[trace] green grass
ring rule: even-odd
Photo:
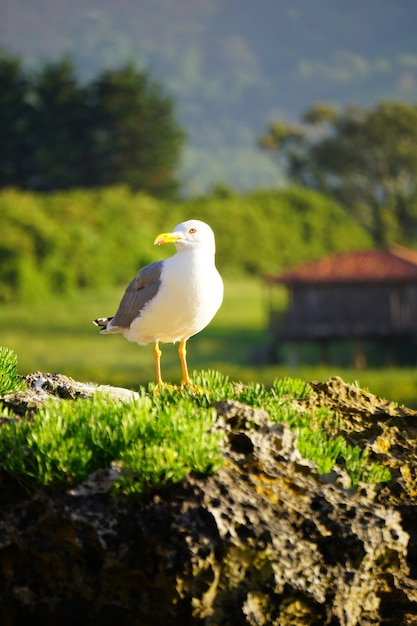
[[[37,370],[62,373],[79,379],[134,388],[154,380],[155,376],[152,346],[140,346],[128,342],[120,335],[107,336],[99,335],[98,330],[91,322],[95,317],[114,314],[124,288],[101,292],[83,292],[61,300],[55,300],[31,306],[11,305],[0,307],[0,344],[14,350],[19,357],[19,371],[24,374]],[[218,368],[227,374],[228,363],[250,366],[251,351],[266,338],[263,331],[264,317],[262,302],[262,288],[259,282],[253,279],[239,279],[226,282],[226,296],[222,307],[209,327],[189,341],[187,354],[190,369],[208,369],[215,363],[225,365]],[[177,346],[162,345],[163,352],[162,361],[163,375],[167,382],[178,382],[181,377],[181,371],[177,353]]]
[[[59,372],[80,380],[90,380],[98,383],[124,386],[135,389],[154,380],[155,376],[152,346],[141,347],[130,343],[119,335],[101,336],[91,322],[95,317],[113,314],[118,304],[124,288],[98,292],[84,291],[68,297],[30,306],[10,305],[0,307],[0,344],[14,350],[19,360],[19,373],[24,374],[35,371]],[[360,386],[365,387],[376,394],[398,403],[417,408],[417,368],[389,368],[367,369],[360,372],[341,365],[320,366],[308,365],[292,370],[286,365],[262,365],[262,357],[267,350],[269,338],[265,330],[267,321],[269,295],[259,279],[238,277],[225,280],[225,300],[220,310],[210,325],[188,342],[188,358],[190,370],[214,369],[233,379],[247,383],[255,380],[268,386],[276,379],[291,374],[302,380],[325,380],[337,374],[348,382],[358,381]],[[175,384],[182,378],[176,346],[163,345],[162,368],[164,379]]]
[[[0,397],[4,396],[9,393],[14,393],[24,389],[25,385],[18,373],[17,358],[14,352],[3,346],[0,346]]]
[[[341,436],[329,436],[327,431],[334,429],[335,415],[327,409],[319,408],[314,412],[313,419],[306,423],[304,419],[296,416],[295,420],[289,422],[297,435],[297,446],[302,456],[315,461],[319,474],[325,474],[331,472],[335,465],[340,464],[344,467],[351,480],[351,487],[355,487],[360,482],[380,483],[390,480],[391,474],[389,469],[376,462],[372,462],[369,457],[369,451],[358,446],[351,445]]]
[[[213,410],[197,408],[186,398],[177,399],[176,404],[162,404],[160,400],[151,400],[144,394],[137,400],[127,403],[115,402],[98,393],[95,397],[72,402],[66,401],[59,403],[50,399],[39,411],[33,422],[26,420],[11,420],[0,428],[0,457],[3,470],[14,476],[22,486],[29,490],[40,486],[55,489],[69,488],[80,483],[96,470],[109,467],[113,461],[119,461],[123,468],[122,476],[115,485],[115,490],[134,495],[140,495],[152,488],[159,488],[180,481],[191,471],[202,473],[212,472],[222,464],[220,440],[221,434],[210,430],[214,420]]]
[[[389,471],[376,463],[370,463],[366,453],[349,445],[339,436],[335,438],[326,434],[335,418],[329,411],[321,409],[304,411],[294,408],[293,399],[305,400],[310,392],[308,385],[302,381],[288,378],[278,381],[269,389],[259,383],[238,386],[217,372],[195,373],[196,382],[210,392],[193,395],[188,390],[152,392],[152,386],[141,388],[138,399],[128,403],[117,402],[102,394],[96,394],[93,398],[74,401],[47,401],[32,420],[6,418],[0,428],[0,463],[3,471],[14,477],[23,488],[30,491],[39,487],[56,490],[72,488],[86,479],[95,470],[109,468],[116,461],[122,472],[114,484],[113,492],[136,496],[179,482],[191,472],[202,474],[211,473],[223,465],[222,446],[223,433],[213,428],[216,412],[210,407],[214,401],[231,398],[268,411],[273,422],[287,422],[298,435],[298,446],[301,454],[315,462],[320,473],[328,473],[336,463],[343,462],[354,486],[360,481],[379,482],[390,478]],[[5,380],[9,353],[0,365]]]

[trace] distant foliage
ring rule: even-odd
[[[290,125],[279,121],[272,123],[267,132],[259,138],[260,146],[274,154],[293,182],[321,191],[335,198],[362,225],[369,231],[376,245],[399,244],[417,246],[417,104],[412,105],[401,102],[382,102],[371,110],[351,106],[342,111],[325,104],[318,104],[305,112],[300,126]]]
[[[184,219],[195,218],[208,222],[215,230],[217,246],[217,264],[222,273],[244,273],[261,274],[280,271],[290,266],[337,251],[370,247],[370,238],[335,202],[316,192],[296,188],[285,191],[258,192],[248,195],[213,196],[192,201],[169,202],[155,199],[141,193],[133,193],[127,187],[121,186],[99,190],[47,193],[20,192],[11,189],[0,192],[1,237],[0,242],[0,302],[32,302],[54,294],[64,294],[82,288],[101,288],[126,284],[143,265],[174,253],[172,247],[162,250],[152,245],[158,232],[169,230]]]
[[[184,134],[175,118],[173,103],[159,84],[146,73],[138,70],[130,63],[118,70],[104,70],[88,84],[81,84],[77,78],[72,62],[68,59],[44,63],[37,72],[30,74],[24,70],[18,59],[0,54],[0,187],[12,186],[27,189],[46,191],[79,187],[88,188],[123,183],[135,190],[145,190],[155,196],[170,197],[176,194],[178,186],[175,172],[179,159]]]
[[[6,190],[0,193],[0,212],[2,223],[2,236],[0,242],[0,302],[18,301],[31,302],[55,294],[69,293],[81,288],[104,287],[125,282],[130,275],[136,273],[138,267],[155,259],[152,245],[154,230],[148,230],[148,213],[159,212],[159,205],[149,198],[140,194],[133,195],[125,188],[115,188],[102,191],[78,191],[43,194]]]

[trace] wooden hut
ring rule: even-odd
[[[417,251],[395,246],[388,249],[363,251],[341,254],[306,264],[278,275],[265,277],[267,283],[272,290],[277,285],[283,285],[289,290],[289,305],[283,317],[271,303],[269,326],[275,344],[286,342],[294,363],[296,348],[300,342],[313,341],[319,345],[324,359],[330,341],[347,340],[354,342],[356,349],[354,360],[357,367],[366,365],[366,356],[363,350],[364,340],[377,341],[384,346],[385,362],[393,361],[394,347],[415,345],[417,337]]]

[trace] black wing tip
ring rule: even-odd
[[[109,322],[113,319],[112,317],[108,317],[106,318],[98,318],[94,320],[93,319],[93,324],[96,326],[103,328],[105,328]]]

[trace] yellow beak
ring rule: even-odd
[[[168,243],[174,243],[179,240],[179,235],[176,233],[170,232],[172,233],[162,233],[157,236],[154,241],[154,245],[160,245]]]

